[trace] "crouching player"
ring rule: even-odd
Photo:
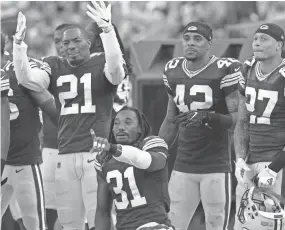
[[[110,229],[110,215],[113,199],[115,204],[117,221],[116,228],[119,230],[146,230],[151,229],[168,230],[172,229],[167,213],[169,212],[170,200],[168,190],[168,169],[167,165],[168,151],[167,144],[160,138],[156,136],[150,136],[150,127],[148,122],[144,115],[136,109],[124,106],[116,115],[112,121],[109,141],[101,137],[97,137],[93,130],[90,131],[93,138],[93,146],[91,153],[96,153],[95,164],[98,179],[97,206],[95,221],[96,229]]]

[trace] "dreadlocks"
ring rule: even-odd
[[[109,142],[115,144],[116,142],[116,140],[112,132],[116,115],[122,111],[127,110],[132,111],[136,113],[141,130],[141,132],[138,138],[130,145],[137,147],[139,146],[146,137],[151,135],[151,128],[147,119],[145,115],[137,109],[132,107],[126,106],[125,106],[120,110],[118,111],[114,117],[111,122],[111,129],[109,138]]]

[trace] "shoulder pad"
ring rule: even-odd
[[[285,79],[285,66],[284,66],[280,68],[279,72]]]
[[[150,150],[150,149],[159,147],[160,148],[164,148],[168,150],[168,146],[164,140],[158,136],[148,136],[150,137],[146,137],[143,141],[143,147],[142,149],[143,151]]]
[[[246,66],[252,67],[256,61],[254,56],[250,58],[245,61],[244,64]]]
[[[99,56],[106,54],[103,52],[96,52],[91,54],[90,53],[90,57]]]
[[[4,64],[3,70],[7,72],[11,70],[12,67],[13,69],[13,62],[9,60],[8,60],[5,65]]]
[[[167,62],[165,66],[164,72],[168,72],[166,71],[173,69],[177,67],[180,61],[184,59],[184,57],[178,57],[174,58]]]
[[[62,61],[65,59],[63,57],[55,56],[44,56],[46,57],[42,57],[40,61],[43,62],[47,62],[60,61],[58,60]]]
[[[226,58],[218,58],[217,63],[218,68],[226,68],[230,67],[233,63],[238,63],[239,61],[237,59],[225,57]]]
[[[243,69],[243,74],[246,76],[249,70],[252,68],[256,61],[254,57],[254,56],[246,60],[243,64],[242,71]]]

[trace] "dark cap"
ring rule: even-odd
[[[208,25],[204,23],[200,22],[189,22],[185,27],[183,31],[183,35],[188,32],[191,32],[199,34],[206,38],[209,41],[211,41],[213,37],[212,30],[212,28]]]
[[[284,45],[285,35],[284,30],[279,26],[277,24],[269,23],[264,23],[266,24],[262,24],[256,31],[255,34],[258,33],[263,33],[268,35],[272,37],[277,41],[281,41]]]

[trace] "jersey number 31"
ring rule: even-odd
[[[107,178],[106,178],[108,183],[111,183],[111,179],[115,179],[116,181],[116,187],[113,188],[114,191],[118,196],[120,193],[121,197],[121,202],[116,199],[114,201],[117,208],[118,209],[126,209],[131,203],[131,207],[135,207],[140,206],[146,204],[146,198],[141,196],[136,183],[134,173],[134,169],[133,167],[129,167],[124,171],[123,176],[120,171],[116,170],[111,171],[107,173]],[[133,199],[129,200],[128,197],[127,192],[123,190],[123,187],[126,187],[124,178],[126,178],[128,182],[128,186],[130,189]]]

